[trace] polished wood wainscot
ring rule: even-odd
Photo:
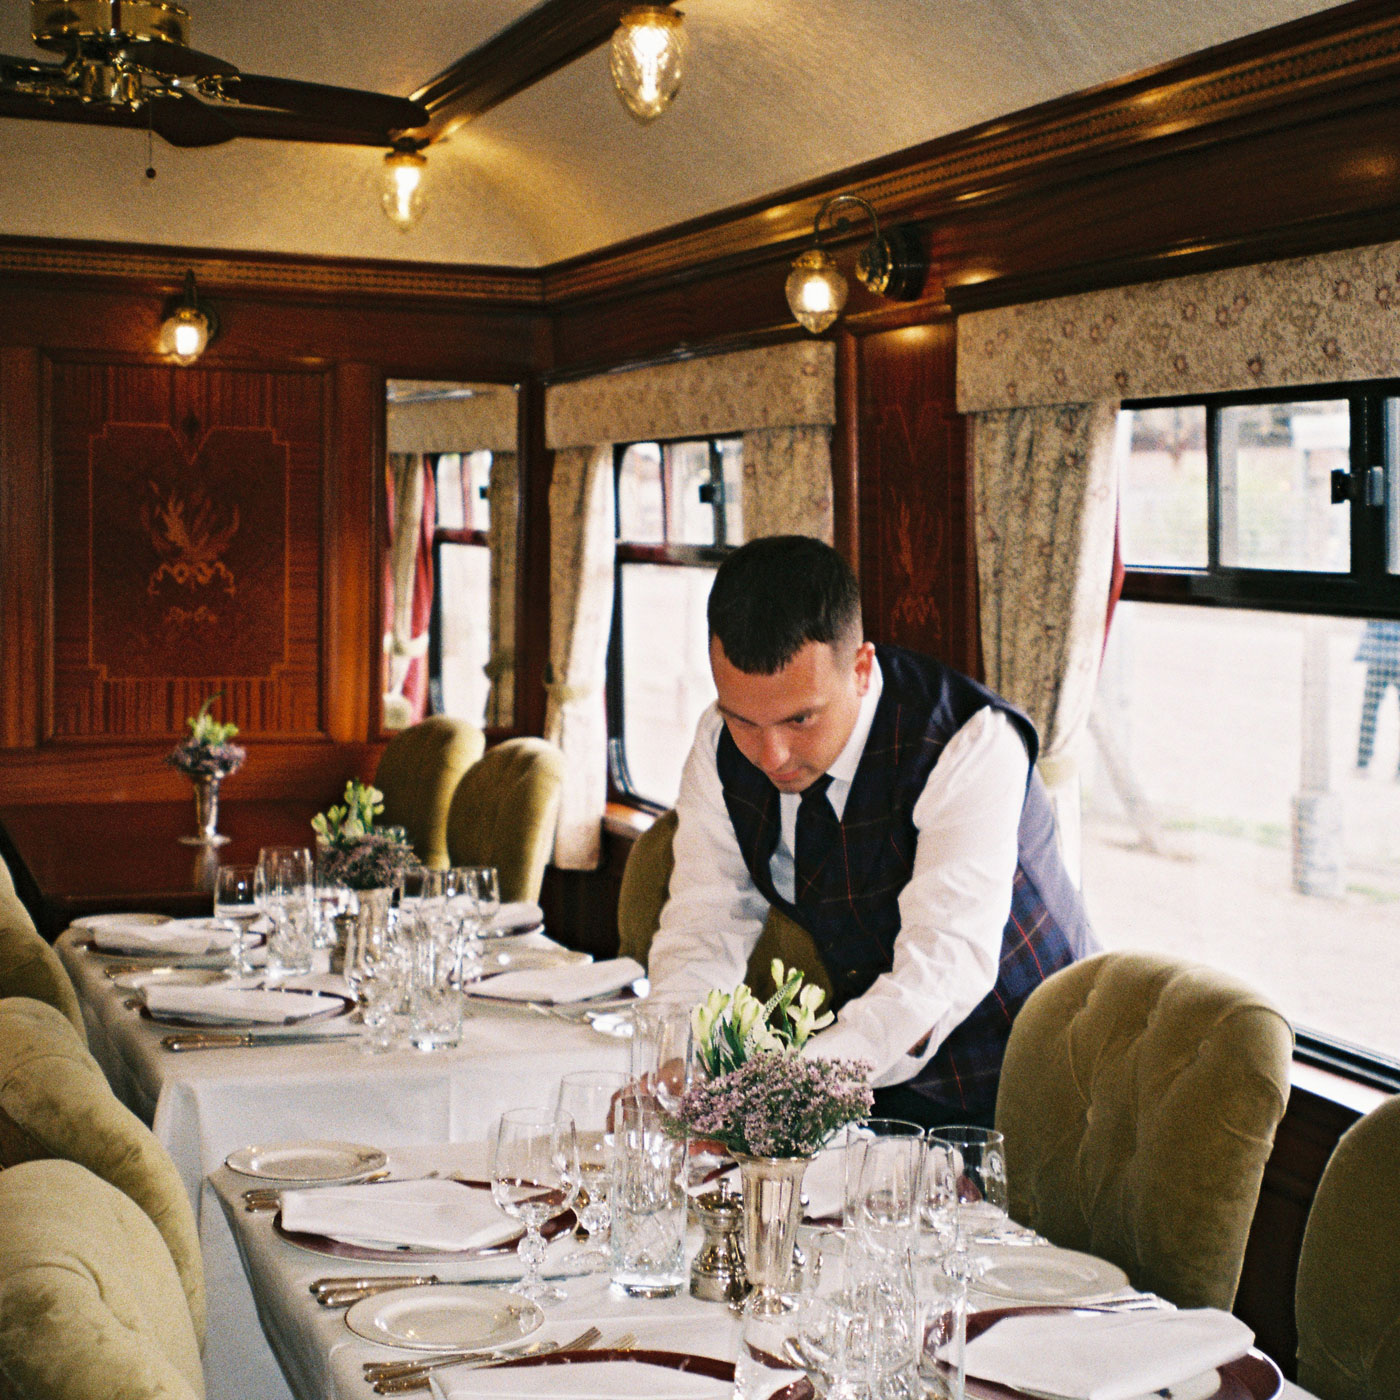
[[[210,913],[215,873],[221,864],[254,863],[262,845],[309,845],[312,837],[309,823],[317,805],[300,799],[231,801],[220,803],[218,830],[231,840],[218,848],[182,844],[179,838],[196,830],[193,799],[180,802],[132,803],[54,803],[0,808],[0,851],[10,866],[17,887],[42,934],[50,941],[75,918],[90,913],[128,910],[157,912],[186,917]]]

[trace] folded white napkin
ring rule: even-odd
[[[176,1016],[184,1019],[223,1024],[287,1024],[344,1009],[346,1003],[340,998],[320,993],[214,985],[198,986],[153,984],[145,986],[142,991],[146,1005],[153,1016]]]
[[[803,1179],[802,1192],[809,1200],[804,1213],[810,1219],[841,1218],[845,1197],[845,1148],[835,1148],[821,1152],[807,1169]]]
[[[535,927],[543,922],[543,910],[539,904],[531,901],[504,902],[490,922],[490,927],[493,932],[502,932]]]
[[[471,985],[469,990],[472,995],[517,1001],[537,1001],[556,1004],[582,1001],[619,991],[645,975],[645,969],[634,959],[626,957],[590,964],[572,964],[557,968],[524,970],[504,973]]]
[[[284,1192],[281,1198],[281,1222],[287,1230],[324,1235],[344,1242],[387,1248],[402,1246],[460,1252],[497,1243],[517,1233],[521,1227],[497,1209],[489,1192],[444,1180],[418,1180]]]
[[[1253,1332],[1234,1316],[1214,1308],[1148,1313],[1079,1313],[1029,1314],[1004,1318],[967,1345],[966,1360],[968,1376],[1071,1400],[1133,1400],[1222,1365],[1247,1353],[1253,1341]]]
[[[577,1362],[569,1364],[455,1372],[449,1369],[432,1374],[432,1394],[440,1400],[488,1400],[495,1397],[507,1397],[511,1400],[712,1400],[732,1400],[734,1383],[638,1362]]]
[[[160,924],[137,925],[119,915],[92,917],[85,925],[91,933],[94,946],[101,951],[121,953],[155,953],[197,955],[228,951],[237,936],[227,928],[217,927],[211,918],[172,919]]]

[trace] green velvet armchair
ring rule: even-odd
[[[481,757],[485,741],[481,730],[465,722],[443,716],[432,716],[395,735],[381,755],[373,783],[384,795],[384,810],[377,822],[404,827],[421,861],[430,868],[442,869],[448,866],[447,822],[449,806],[462,774]]]
[[[66,1016],[86,1043],[86,1032],[76,992],[57,954],[38,932],[18,896],[8,869],[0,859],[0,997],[22,996],[45,1002],[55,1007]]]

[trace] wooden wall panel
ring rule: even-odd
[[[56,741],[176,737],[206,694],[223,691],[218,712],[249,737],[311,736],[321,733],[320,677],[324,375],[59,360],[50,367],[47,411],[51,444],[53,560],[53,702],[46,733]]]
[[[0,348],[0,719],[0,747],[37,745],[40,728],[40,689],[34,682],[45,648],[44,623],[48,570],[46,479],[40,465],[40,374],[38,353],[28,348]]]

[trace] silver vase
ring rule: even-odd
[[[751,1314],[778,1315],[788,1310],[782,1298],[792,1275],[795,1236],[801,1217],[801,1184],[811,1157],[769,1158],[736,1154],[742,1184],[745,1270],[752,1287],[748,1306]]]
[[[220,777],[213,775],[192,775],[195,803],[197,834],[179,837],[181,843],[204,846],[224,845],[230,838],[217,833],[218,804]]]

